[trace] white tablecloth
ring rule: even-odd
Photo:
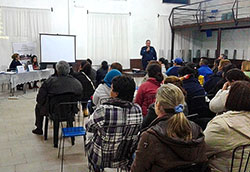
[[[28,72],[22,73],[18,73],[10,74],[6,73],[4,74],[6,78],[5,79],[7,78],[10,84],[11,84],[11,88],[15,88],[17,85],[22,84],[29,82],[45,79],[49,78],[53,73],[54,75],[54,69],[45,69],[43,70],[36,70]],[[2,77],[2,73],[0,76],[1,77]],[[1,80],[0,78],[0,82],[1,84]],[[4,76],[3,79],[4,81]]]
[[[6,84],[10,83],[10,76],[9,75],[1,74],[0,75],[0,86],[2,84]]]

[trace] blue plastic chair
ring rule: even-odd
[[[61,141],[63,140],[62,154],[61,167],[61,172],[63,172],[63,166],[64,150],[64,142],[65,138],[71,137],[82,136],[83,136],[84,145],[85,155],[86,155],[85,145],[86,135],[86,130],[82,127],[70,127],[66,128],[62,128],[62,130],[60,140],[58,155],[58,159],[60,157],[61,147]]]

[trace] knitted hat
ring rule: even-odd
[[[121,76],[123,74],[121,72],[116,69],[113,69],[109,71],[106,75],[104,79],[104,81],[107,85],[107,86],[111,88],[112,79],[117,76]]]

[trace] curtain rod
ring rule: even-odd
[[[131,16],[131,12],[127,13],[112,13],[98,12],[91,12],[88,10],[87,9],[87,14],[103,14],[116,15],[127,15]]]
[[[47,8],[42,8],[44,9],[40,8],[32,8],[22,7],[18,7],[4,6],[0,6],[0,8],[6,8],[19,9],[25,9],[38,10],[47,10],[51,11],[53,9],[51,6],[51,9]]]

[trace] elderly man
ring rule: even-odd
[[[157,60],[157,55],[155,50],[154,47],[151,46],[151,41],[149,40],[146,41],[146,46],[142,47],[141,50],[140,54],[142,57],[142,62],[143,68],[145,71],[148,64],[151,60]]]
[[[36,116],[35,124],[37,128],[33,130],[32,129],[32,133],[39,135],[43,135],[42,125],[43,127],[43,119],[45,115],[47,115],[48,111],[47,106],[48,96],[55,95],[59,95],[67,93],[71,93],[76,95],[77,97],[81,98],[82,90],[82,86],[80,82],[76,79],[73,77],[69,75],[70,69],[70,67],[68,63],[64,61],[59,61],[56,65],[57,76],[53,76],[46,80],[42,85],[38,93],[36,101],[38,101],[37,102],[35,110],[35,118]]]

